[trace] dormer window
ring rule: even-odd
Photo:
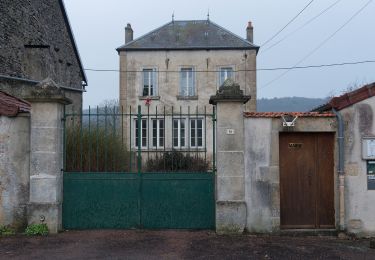
[[[142,95],[143,96],[156,96],[157,94],[157,72],[155,68],[144,68],[143,71],[142,75],[143,75]]]

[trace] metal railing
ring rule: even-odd
[[[163,107],[139,107],[135,110],[130,107],[124,111],[124,107],[102,107],[90,108],[80,113],[65,113],[64,118],[64,172],[94,172],[99,173],[112,172],[127,172],[131,173],[152,172],[215,172],[215,130],[216,120],[215,107],[208,113],[206,107],[192,109],[189,107],[176,109]]]

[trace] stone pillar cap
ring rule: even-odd
[[[47,78],[34,86],[33,86],[29,96],[25,97],[24,99],[28,101],[35,102],[55,102],[67,105],[72,103],[71,99],[66,98],[63,89],[61,89],[51,78]]]
[[[240,85],[229,78],[230,79],[226,79],[222,85],[216,93],[216,95],[211,96],[209,102],[210,104],[215,105],[219,102],[241,102],[245,104],[246,103],[250,100],[251,96],[249,95],[245,95],[243,94],[243,90],[240,89]]]

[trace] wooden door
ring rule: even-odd
[[[280,171],[280,206],[281,228],[334,228],[334,189],[333,174],[334,170],[333,161],[333,145],[334,137],[333,133],[281,133],[279,139]]]

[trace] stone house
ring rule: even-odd
[[[66,96],[70,98],[73,102],[72,106],[68,106],[68,110],[74,106],[76,111],[81,111],[82,105],[82,97],[87,81],[84,69],[77,48],[64,5],[63,0],[41,1],[13,0],[0,1],[0,89],[19,97],[30,96],[29,92],[30,86],[34,86],[46,78],[50,78],[64,90]]]
[[[250,21],[246,29],[246,39],[240,37],[209,20],[172,21],[136,39],[133,39],[133,29],[129,23],[125,29],[125,44],[117,48],[120,60],[120,104],[127,114],[131,106],[132,111],[136,111],[138,105],[147,106],[147,112],[155,114],[157,108],[159,112],[165,108],[167,113],[171,113],[172,106],[175,113],[188,114],[203,114],[213,109],[208,105],[210,96],[214,94],[227,78],[238,83],[245,94],[251,96],[251,101],[244,107],[248,111],[256,111],[256,57],[259,47],[253,44],[253,28]],[[184,118],[176,119],[172,122],[165,122],[159,119],[142,143],[142,148],[150,147],[156,150],[165,146],[169,149],[206,149],[210,155],[212,151],[212,120],[204,120],[198,116],[193,119]],[[163,144],[154,146],[156,142],[150,143],[156,130],[165,127],[165,139],[159,135],[155,138],[163,138]],[[193,140],[193,136],[187,134],[195,132],[198,138],[206,137],[207,143]],[[135,148],[135,142],[136,136],[128,136],[128,146]],[[129,131],[130,125],[125,125],[125,131],[136,133],[135,129]],[[147,120],[142,128],[147,135]],[[172,128],[176,131],[173,137]]]

